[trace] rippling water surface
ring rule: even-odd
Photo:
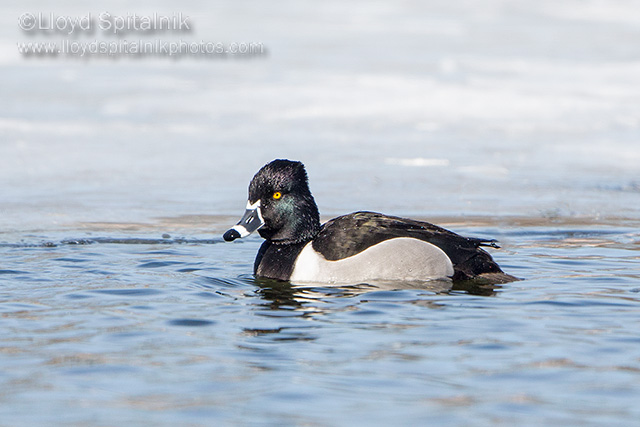
[[[592,0],[375,2],[362,0],[309,2],[165,1],[159,3],[101,0],[89,2],[29,0],[0,6],[0,425],[77,425],[81,426],[212,425],[454,425],[640,425],[640,42],[640,3],[636,0]],[[248,182],[258,168],[277,157],[304,161],[312,189],[324,219],[361,209],[428,220],[464,234],[501,240],[502,250],[490,250],[504,270],[525,280],[494,288],[428,283],[418,289],[402,282],[384,287],[305,288],[254,279],[250,272],[261,239],[254,237],[227,245],[219,237],[243,212]],[[247,57],[77,57],[18,54],[17,43],[137,42],[262,42],[266,54]],[[26,14],[78,18],[107,12],[117,16],[188,15],[192,31],[108,32],[20,31],[19,20]]]
[[[220,423],[247,425],[419,424],[476,425],[516,423],[520,425],[604,424],[629,425],[640,419],[640,235],[635,222],[575,223],[545,220],[481,219],[444,224],[462,234],[499,237],[504,249],[492,253],[505,270],[526,280],[495,287],[468,286],[450,289],[427,285],[422,289],[380,289],[365,285],[339,288],[299,288],[287,283],[257,280],[250,274],[259,237],[225,245],[217,235],[172,236],[164,229],[116,231],[99,227],[89,232],[61,231],[47,235],[32,235],[0,245],[0,329],[0,418],[5,425],[149,425],[209,425]],[[222,230],[226,218],[209,218],[214,223]]]

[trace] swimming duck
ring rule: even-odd
[[[247,207],[241,220],[224,234],[224,240],[230,241],[247,236],[256,230],[265,241],[259,249],[254,265],[255,276],[288,281],[339,284],[349,284],[382,281],[421,281],[446,278],[457,280],[483,279],[495,283],[504,283],[517,279],[504,273],[488,253],[481,246],[499,247],[496,241],[464,237],[430,223],[365,211],[361,211],[338,217],[321,225],[318,208],[309,188],[306,170],[302,162],[278,159],[267,164],[256,173],[249,186]]]

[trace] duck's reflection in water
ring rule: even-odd
[[[463,292],[468,294],[482,296],[494,296],[500,286],[472,280],[459,282],[453,282],[449,280],[434,280],[418,282],[383,282],[365,283],[350,285],[331,286],[324,284],[297,284],[289,282],[255,277],[254,282],[259,288],[257,292],[265,301],[265,306],[275,310],[284,309],[300,309],[306,312],[322,312],[327,311],[320,307],[326,305],[332,306],[331,302],[337,299],[360,297],[375,293],[376,299],[380,297],[380,291],[391,291],[414,290],[425,291],[424,298],[415,298],[421,294],[414,294],[406,302],[438,308],[442,305],[428,299],[427,294],[438,295]],[[397,299],[389,296],[390,301]]]
[[[301,285],[285,281],[260,278],[247,279],[259,288],[254,291],[257,296],[255,314],[264,319],[256,324],[244,328],[242,334],[248,338],[242,340],[242,349],[260,352],[260,354],[277,351],[271,346],[275,343],[290,342],[307,342],[317,340],[318,330],[328,326],[340,328],[345,326],[349,329],[360,329],[394,328],[399,330],[417,327],[425,323],[425,313],[416,317],[416,311],[409,308],[417,306],[440,310],[446,309],[448,304],[441,299],[454,298],[456,294],[470,294],[486,296],[495,295],[496,288],[490,285],[471,282],[463,282],[455,283],[449,280],[417,282],[387,282],[337,286],[329,286],[325,284]]]

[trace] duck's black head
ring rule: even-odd
[[[307,176],[304,166],[301,162],[286,160],[274,160],[261,168],[253,178],[249,186],[249,198],[244,216],[239,223],[224,234],[224,239],[230,241],[246,236],[257,229],[262,237],[275,243],[288,244],[298,243],[311,240],[317,235],[320,229],[320,224],[318,208],[309,189]]]

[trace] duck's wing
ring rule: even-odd
[[[445,229],[429,223],[371,212],[356,212],[333,219],[324,224],[320,233],[313,241],[313,248],[328,260],[337,260],[355,255],[376,244],[389,239],[400,237],[407,237],[419,239],[430,243],[442,249],[451,260],[455,271],[454,280],[470,279],[484,273],[502,273],[501,269],[493,260],[489,254],[479,247],[486,246],[499,247],[494,240],[489,240],[464,237]]]

